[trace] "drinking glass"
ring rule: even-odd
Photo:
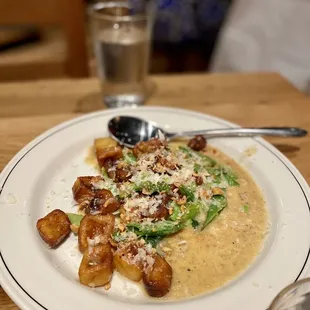
[[[268,310],[310,310],[310,278],[305,278],[307,279],[300,280],[290,285],[284,289],[276,296]]]
[[[103,102],[109,107],[137,106],[143,104],[147,96],[148,86],[147,80],[149,65],[150,44],[152,28],[155,11],[155,5],[154,1],[133,0],[129,1],[100,2],[91,6],[89,11],[93,35],[94,47],[97,64],[97,69],[100,80]]]

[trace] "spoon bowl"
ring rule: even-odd
[[[109,121],[108,125],[108,129],[110,134],[113,139],[120,143],[120,144],[130,148],[139,142],[148,140],[158,136],[160,130],[165,134],[162,130],[148,122],[142,119],[134,117],[126,116],[117,116]]]

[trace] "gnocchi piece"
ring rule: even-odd
[[[79,203],[81,209],[85,209],[85,213],[99,213],[104,214],[111,213],[117,210],[120,204],[110,191],[106,189],[102,189],[98,188],[98,184],[103,181],[102,177],[98,176],[94,177],[87,176],[85,177],[79,177],[74,184],[72,189],[75,200]]]
[[[98,138],[94,140],[94,143],[95,149],[103,149],[112,146],[117,146],[117,142],[111,138],[107,137],[103,137],[105,138]]]
[[[113,215],[107,214],[109,215],[103,215],[100,214],[96,215],[88,215],[84,216],[80,224],[78,234],[78,238],[79,250],[83,253],[88,248],[90,244],[92,245],[103,244],[108,243],[108,240],[112,233],[114,228],[114,223],[115,219]]]
[[[119,202],[113,195],[110,190],[105,189],[101,189],[103,190],[97,190],[94,197],[90,203],[88,208],[86,209],[86,213],[99,213],[104,215],[115,211],[120,207],[120,203]]]
[[[119,168],[117,167],[115,171],[115,176],[114,180],[117,182],[125,182],[129,180],[132,176],[131,172],[129,168],[130,167],[125,167]]]
[[[128,166],[123,166],[119,167],[119,163],[118,166],[115,161],[109,158],[104,163],[104,168],[109,177],[115,181],[116,182],[123,182],[128,181],[131,177],[132,175],[130,170]]]
[[[139,282],[142,278],[142,266],[136,263],[130,263],[129,257],[133,254],[130,250],[125,248],[126,249],[118,250],[114,253],[113,262],[114,266],[117,271],[125,277],[133,281]]]
[[[110,282],[113,272],[113,255],[111,249],[110,244],[106,243],[107,244],[100,244],[93,247],[88,248],[88,250],[84,252],[83,258],[79,268],[79,279],[81,284],[91,287],[95,287],[102,286]]]
[[[61,244],[69,235],[71,231],[70,227],[71,223],[67,215],[62,210],[56,209],[37,221],[37,229],[41,237],[51,248],[55,248]]]
[[[90,201],[94,198],[95,194],[92,188],[92,180],[95,178],[90,176],[85,176],[83,177],[78,177],[74,184],[72,189],[74,198],[80,205],[84,205],[90,203]]]
[[[105,163],[108,159],[116,160],[121,158],[123,157],[122,150],[122,149],[119,145],[118,147],[116,142],[110,139],[106,138],[102,138],[100,139],[96,139],[94,143],[97,160],[100,167],[104,167]]]
[[[172,268],[164,258],[157,254],[153,256],[154,258],[154,263],[152,267],[146,269],[143,273],[143,278],[142,276],[144,286],[148,294],[153,297],[161,297],[165,295],[169,292],[171,286],[172,276]]]

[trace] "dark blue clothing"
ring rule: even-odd
[[[154,27],[153,37],[155,41],[177,43],[196,40],[200,40],[210,31],[220,27],[225,17],[229,5],[229,1],[221,0],[157,0],[157,12]],[[203,38],[206,40],[209,38]]]

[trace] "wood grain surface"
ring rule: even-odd
[[[277,74],[258,73],[256,74],[216,74],[155,76],[151,77],[150,89],[151,95],[146,105],[153,105],[185,108],[221,117],[244,126],[298,126],[310,130],[310,98],[301,93],[283,78]],[[12,157],[25,145],[38,135],[55,125],[67,120],[88,112],[99,110],[104,108],[100,99],[99,84],[96,79],[89,79],[77,80],[63,79],[32,82],[0,84],[0,170],[2,170]],[[308,182],[310,181],[310,162],[308,154],[310,150],[310,136],[304,138],[296,139],[273,138],[268,140],[282,152],[297,166]],[[18,309],[2,289],[0,287],[0,309]]]

